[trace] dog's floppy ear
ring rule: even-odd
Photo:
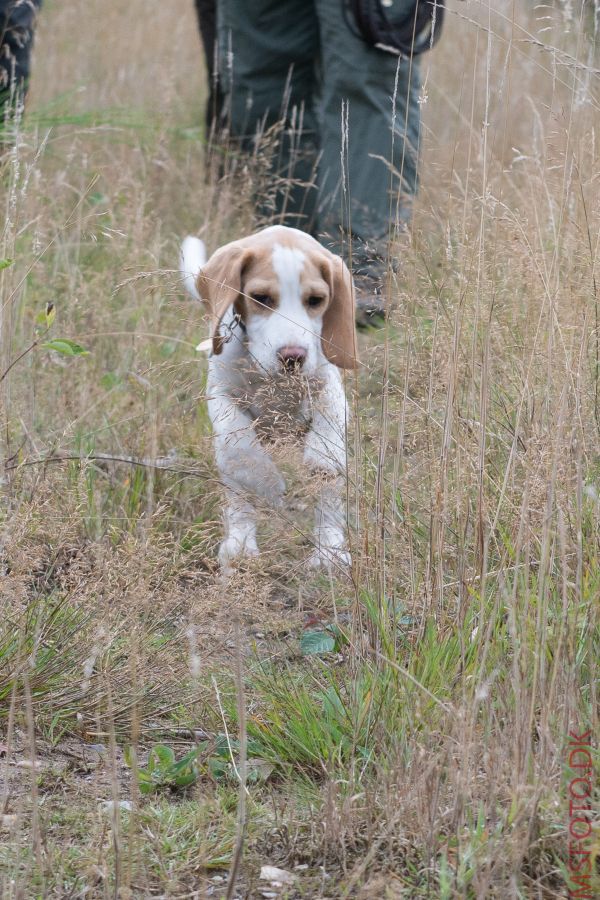
[[[355,321],[355,301],[353,280],[350,272],[341,258],[331,254],[330,259],[326,265],[330,290],[330,302],[324,314],[322,330],[322,346],[324,354],[330,362],[343,369],[352,369],[358,366],[358,351]]]
[[[243,272],[251,257],[251,251],[242,246],[237,242],[233,242],[224,246],[215,252],[201,270],[198,276],[196,286],[201,298],[208,305],[211,321],[213,352],[217,355],[221,353],[224,340],[219,333],[220,322],[227,310],[238,298],[242,289],[242,282]]]

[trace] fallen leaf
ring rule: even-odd
[[[105,744],[99,743],[97,744],[92,744],[84,745],[84,750],[88,749],[100,754],[106,753],[107,748]]]
[[[247,772],[249,781],[267,781],[270,776],[273,772],[275,768],[273,764],[266,760],[258,758],[250,758],[247,762]]]
[[[100,801],[100,806],[103,811],[109,814],[113,812],[116,806],[119,810],[128,811],[132,811],[133,805],[131,801],[126,800],[118,801],[115,805],[115,802],[111,800]]]
[[[289,871],[272,866],[262,866],[260,872],[260,879],[265,880],[277,885],[293,884],[294,880],[294,875]]]

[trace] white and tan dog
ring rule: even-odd
[[[211,319],[211,352],[207,388],[209,413],[215,436],[217,466],[226,492],[225,537],[219,548],[219,560],[225,573],[232,570],[235,559],[257,555],[256,516],[251,496],[259,497],[275,506],[281,505],[286,485],[261,439],[305,430],[303,460],[311,472],[320,473],[311,565],[329,568],[349,564],[343,491],[346,468],[346,439],[348,411],[340,370],[357,367],[354,295],[351,275],[342,260],[322,247],[315,239],[297,229],[274,226],[219,248],[207,261],[204,245],[198,238],[186,237],[181,248],[181,270],[188,292],[206,303]]]

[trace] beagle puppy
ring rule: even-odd
[[[346,440],[348,409],[340,371],[358,366],[354,292],[351,275],[344,262],[302,231],[284,226],[273,226],[219,248],[207,261],[203,242],[188,236],[182,244],[180,270],[189,293],[205,303],[211,320],[210,356],[207,389],[209,415],[213,426],[217,466],[225,492],[225,536],[219,548],[219,561],[224,572],[231,573],[240,557],[258,555],[254,501],[259,498],[273,506],[281,506],[286,486],[268,451],[268,441],[303,432],[303,461],[310,471],[319,474],[311,567],[336,567],[350,565],[345,532],[345,505],[343,498],[346,469]]]

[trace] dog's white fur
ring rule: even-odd
[[[193,297],[206,301],[213,320],[212,344],[207,387],[209,413],[214,432],[217,465],[226,494],[224,539],[219,548],[219,560],[224,572],[230,572],[240,557],[257,555],[256,514],[252,498],[259,497],[274,506],[282,506],[285,484],[257,431],[270,437],[305,429],[303,459],[309,470],[319,474],[319,496],[315,511],[313,567],[347,566],[350,562],[345,533],[345,505],[342,499],[346,464],[346,440],[348,408],[339,367],[350,368],[356,364],[356,336],[354,328],[354,296],[350,274],[340,259],[331,254],[312,238],[297,229],[275,226],[221,248],[207,261],[204,245],[198,238],[188,237],[182,243],[180,268],[186,288]],[[285,370],[281,350],[305,354],[300,372]],[[251,298],[266,297],[273,308]]]

